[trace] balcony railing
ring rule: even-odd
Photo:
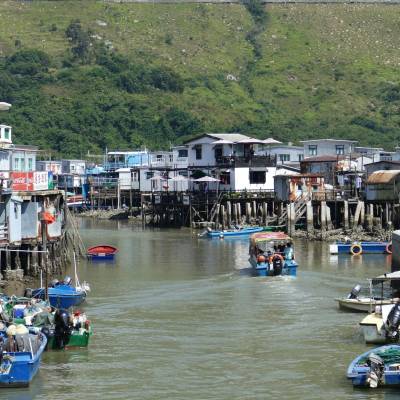
[[[225,156],[216,158],[217,165],[221,166],[238,167],[271,167],[276,166],[277,160],[277,156],[262,156],[250,155],[248,156]]]

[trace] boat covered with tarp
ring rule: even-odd
[[[110,245],[99,245],[88,248],[87,253],[88,258],[103,260],[108,259],[114,259],[114,256],[119,252],[118,248]]]
[[[350,364],[347,370],[347,378],[351,380],[354,386],[375,388],[385,386],[400,386],[400,345],[386,345],[377,348],[371,349],[355,358]]]
[[[251,266],[248,270],[252,275],[259,276],[270,276],[287,275],[296,276],[298,264],[295,260],[292,238],[283,232],[260,232],[254,234],[250,237],[249,252],[249,262]]]
[[[3,328],[0,332],[0,387],[24,387],[28,386],[36,374],[39,368],[42,354],[45,349],[47,342],[47,338],[42,332],[34,333],[30,333],[26,327],[22,325],[18,326],[14,325],[10,325],[6,330]]]

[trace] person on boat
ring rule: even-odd
[[[286,246],[284,250],[284,255],[285,259],[290,260],[293,258],[293,247],[292,249],[291,244],[289,241]]]
[[[7,339],[4,346],[3,350],[7,352],[16,352],[17,350],[17,346],[15,341],[16,327],[15,325],[10,325],[7,329],[6,331]]]

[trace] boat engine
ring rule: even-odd
[[[384,370],[384,362],[382,358],[377,355],[373,353],[371,353],[368,358],[367,363],[367,364],[370,368],[370,370],[367,374],[367,382],[371,388],[376,388],[382,381]]]
[[[49,340],[49,339],[51,335],[50,329],[47,327],[45,326],[41,328],[41,332],[46,336],[47,341],[46,348],[45,347],[46,351],[48,346]]]
[[[273,267],[273,275],[276,276],[281,275],[283,267],[283,262],[281,258],[279,257],[274,257],[272,261]]]
[[[55,347],[58,349],[63,349],[69,341],[71,334],[71,329],[70,316],[67,310],[63,309],[56,310],[54,321],[55,325],[54,334]]]
[[[358,284],[354,286],[351,291],[347,297],[347,299],[357,299],[359,294],[361,290],[361,286],[362,285]]]
[[[398,341],[399,339],[400,314],[400,302],[397,302],[393,307],[388,315],[386,323],[385,322],[386,337],[392,341]]]

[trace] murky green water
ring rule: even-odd
[[[339,312],[333,299],[348,292],[353,285],[367,277],[375,276],[389,269],[389,260],[383,256],[365,256],[358,258],[329,256],[327,244],[300,241],[296,242],[296,257],[300,265],[297,278],[249,278],[235,273],[235,269],[247,266],[247,240],[200,240],[192,238],[189,230],[144,231],[127,223],[82,220],[81,233],[87,246],[104,242],[118,246],[120,250],[115,264],[82,262],[80,277],[90,282],[92,290],[84,307],[93,323],[95,334],[88,350],[45,353],[40,371],[29,389],[0,390],[0,398],[13,400],[38,399],[136,399],[145,400],[168,399],[196,400],[205,399],[379,399],[392,400],[400,398],[400,391],[378,390],[354,390],[345,377],[346,366],[358,354],[366,350],[358,330],[358,323],[364,315]]]

